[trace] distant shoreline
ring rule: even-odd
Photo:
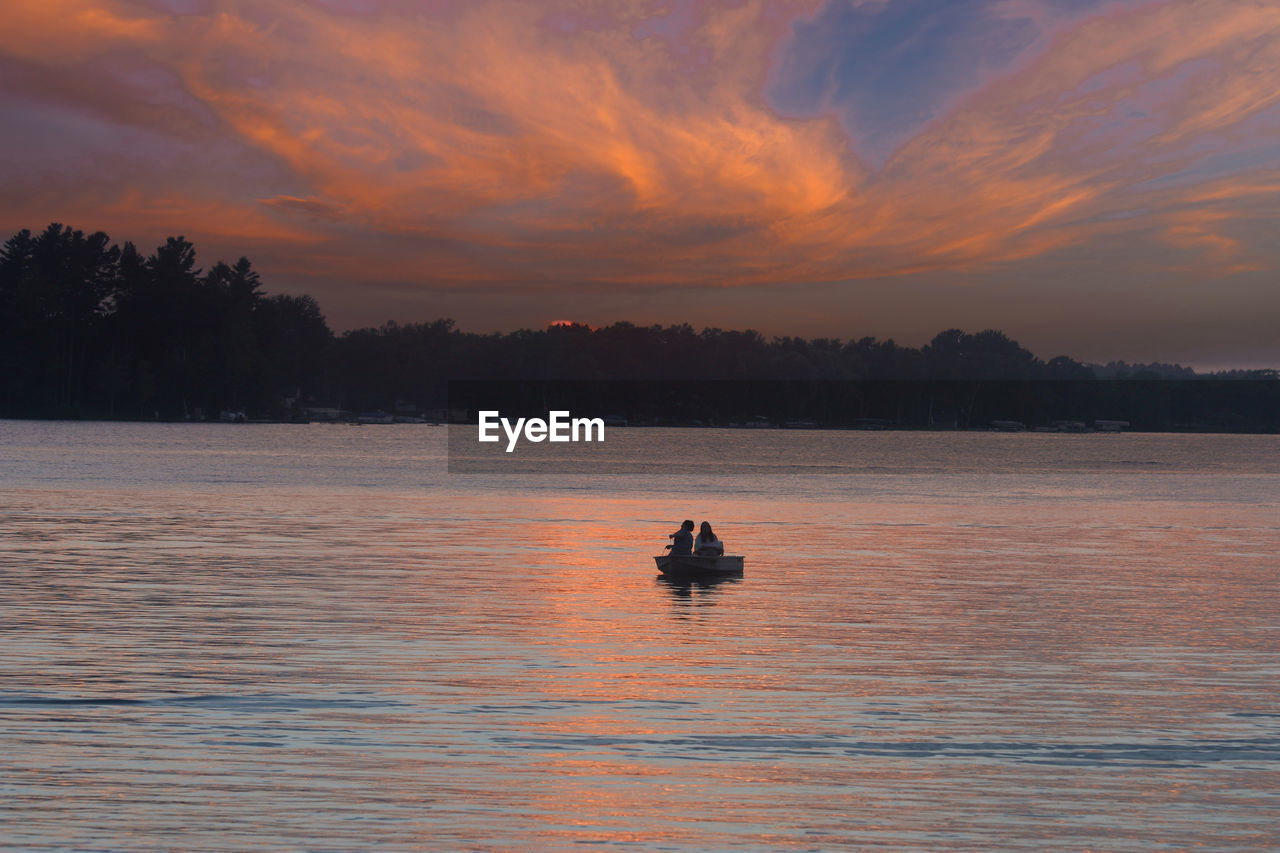
[[[624,426],[612,425],[608,429],[678,429],[787,432],[795,433],[835,432],[974,434],[988,433],[1066,436],[1111,436],[1123,434],[1162,435],[1280,435],[1280,429],[1232,429],[1207,425],[1188,424],[1162,429],[1145,429],[1130,427],[1111,429],[1088,427],[1081,429],[1057,429],[1042,427],[1004,428],[988,426],[955,427],[951,426],[887,425],[879,426],[839,425],[789,426],[785,425],[755,426],[740,424],[726,424],[675,422],[668,423],[636,422]],[[361,423],[353,421],[300,421],[257,419],[235,422],[209,420],[88,417],[82,418],[54,417],[0,417],[0,424],[25,422],[30,423],[135,424],[241,427],[251,428],[257,426],[402,427],[436,429],[453,426],[476,426],[476,421],[378,424]]]
[[[622,319],[604,327],[557,322],[545,328],[490,334],[460,331],[451,318],[333,332],[315,298],[268,293],[248,258],[198,268],[194,243],[172,236],[148,256],[129,243],[117,247],[104,232],[85,233],[54,222],[39,235],[23,229],[4,242],[0,272],[0,417],[186,421],[226,418],[276,422],[306,420],[323,407],[337,421],[343,412],[444,421],[438,411],[463,405],[447,392],[460,378],[543,389],[552,381],[585,389],[570,408],[622,413],[627,420],[732,423],[759,416],[776,423],[808,419],[824,425],[845,425],[872,418],[898,428],[938,427],[985,428],[995,421],[1020,421],[1030,430],[1063,421],[1128,420],[1137,431],[1158,431],[1178,424],[1223,431],[1280,431],[1280,371],[1268,369],[1206,374],[1175,364],[1083,363],[1064,354],[1042,359],[999,330],[944,329],[920,348],[853,334],[846,338],[765,337],[756,331],[633,324]],[[616,390],[641,387],[640,375],[670,383],[660,392],[629,396]],[[725,381],[752,390],[744,394],[727,393]],[[516,390],[530,404],[535,390]],[[827,391],[854,388],[852,396]]]

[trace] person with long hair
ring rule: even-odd
[[[713,531],[708,521],[702,521],[700,530],[694,544],[694,554],[701,556],[724,556],[724,546]]]

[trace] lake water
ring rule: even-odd
[[[631,468],[580,466],[552,475],[496,460],[489,475],[447,474],[445,427],[115,424],[0,421],[0,845],[11,850],[913,850],[1259,850],[1280,848],[1280,436],[976,434],[609,429],[609,457]],[[745,577],[717,585],[675,585],[657,579],[652,560],[683,517],[712,520],[731,552],[747,555]]]

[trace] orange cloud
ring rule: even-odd
[[[4,10],[4,26],[0,28],[0,51],[4,56],[28,59],[50,64],[82,61],[89,56],[156,42],[164,33],[163,21],[126,3],[87,3],[76,0],[43,0],[38,3],[9,3]]]
[[[1024,259],[1083,243],[1101,230],[1152,229],[1215,264],[1247,265],[1251,246],[1220,231],[1244,186],[1189,182],[1180,190],[1146,188],[1196,165],[1232,131],[1280,103],[1280,6],[1224,0],[1156,2],[1087,19],[1049,41],[1031,64],[983,85],[915,135],[876,172],[863,165],[835,118],[799,120],[779,116],[762,94],[769,64],[786,45],[791,22],[820,4],[775,2],[703,3],[686,29],[666,36],[638,37],[636,27],[663,13],[657,3],[542,3],[484,0],[462,4],[383,3],[372,13],[339,15],[304,0],[210,0],[206,14],[171,15],[146,2],[51,2],[16,8],[0,36],[2,58],[50,81],[24,97],[48,97],[112,122],[147,126],[163,137],[208,140],[207,159],[188,153],[191,168],[222,175],[226,186],[202,198],[195,188],[133,186],[109,211],[176,231],[229,233],[238,222],[308,251],[316,269],[450,286],[472,282],[550,284],[746,283],[835,280],[930,270],[956,270]],[[254,178],[229,161],[231,149],[273,165]],[[89,207],[84,188],[67,186],[66,208]],[[290,268],[305,274],[309,260],[300,256]]]

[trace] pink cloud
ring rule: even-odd
[[[1148,3],[1060,25],[1014,72],[986,81],[913,136],[879,171],[867,169],[834,119],[793,120],[777,115],[762,94],[773,54],[798,16],[811,15],[819,4],[756,1],[695,4],[659,37],[637,36],[637,27],[667,13],[655,2],[310,3],[299,0],[216,0],[174,8],[161,3],[53,1],[17,9],[0,37],[12,96],[143,133],[175,162],[150,174],[141,156],[121,193],[103,193],[114,179],[75,167],[36,194],[9,168],[0,185],[21,190],[10,213],[16,226],[51,210],[83,227],[151,227],[229,237],[251,231],[309,250],[289,263],[291,272],[369,276],[446,286],[525,282],[529,287],[824,281],[928,271],[966,270],[1033,258],[1122,229],[1162,235],[1220,270],[1256,265],[1253,244],[1229,234],[1236,202],[1253,191],[1247,180],[1151,191],[1148,183],[1184,170],[1250,120],[1280,103],[1280,7],[1230,1]],[[86,141],[81,150],[98,164],[106,154]]]

